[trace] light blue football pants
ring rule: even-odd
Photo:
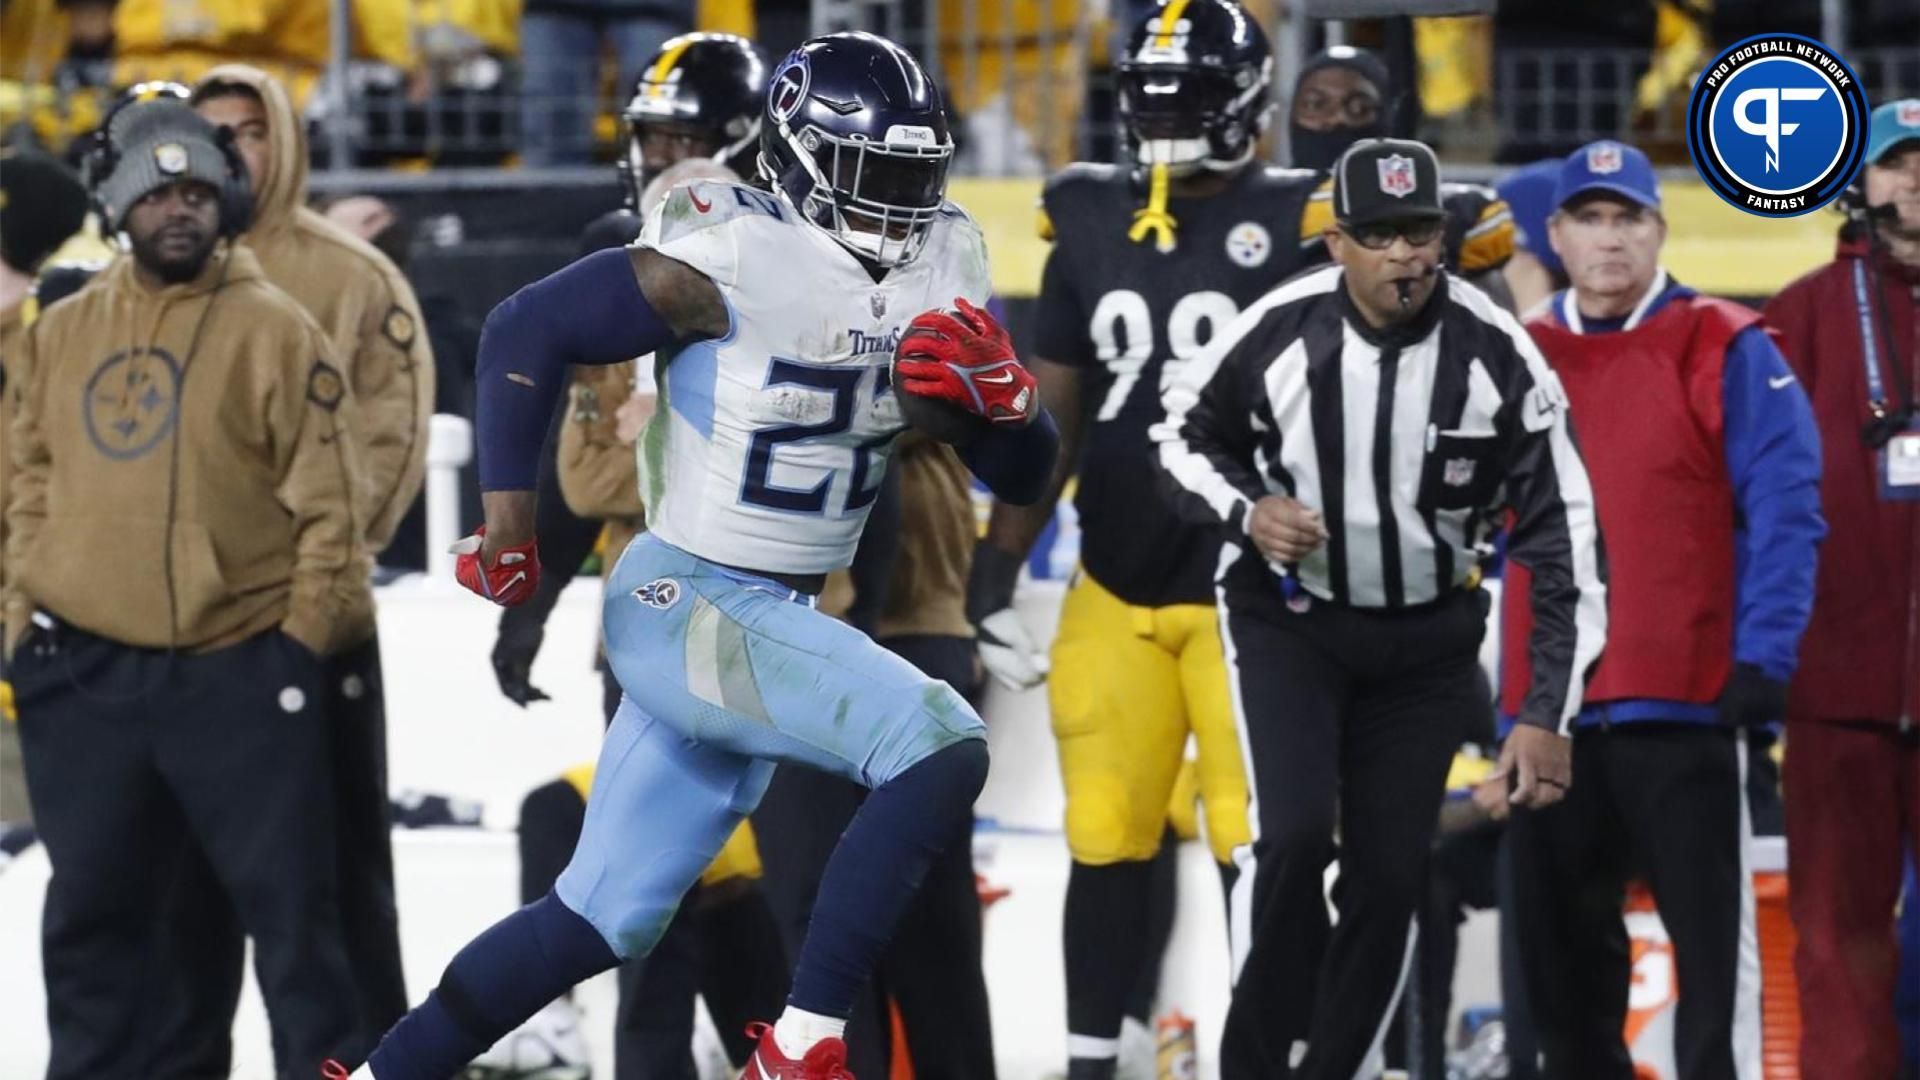
[[[763,794],[776,763],[807,766],[875,788],[946,746],[986,736],[983,722],[955,690],[926,676],[855,629],[813,609],[812,598],[768,579],[708,562],[644,533],[625,550],[607,585],[603,617],[606,652],[625,695],[601,750],[579,846],[554,887],[561,901],[592,924],[621,958],[645,954],[660,937],[684,895]]]

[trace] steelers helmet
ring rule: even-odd
[[[649,126],[664,125],[695,134],[714,147],[709,156],[739,174],[750,173],[759,140],[762,98],[767,86],[767,68],[756,47],[742,36],[720,33],[689,33],[668,40],[643,69],[621,117],[627,128],[627,146],[618,166],[631,208],[638,210],[640,191],[672,161],[647,161],[642,140]]]
[[[1135,27],[1118,67],[1118,109],[1131,157],[1140,166],[1165,165],[1176,173],[1189,173],[1202,168],[1231,169],[1249,160],[1271,114],[1272,53],[1266,34],[1249,12],[1234,0],[1169,0]]]

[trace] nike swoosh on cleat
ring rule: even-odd
[[[1000,385],[1012,384],[1014,378],[1010,371],[1004,371],[996,375],[976,375],[976,381],[986,383]]]

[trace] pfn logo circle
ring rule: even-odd
[[[1868,110],[1863,88],[1846,62],[1817,40],[1794,34],[1767,34],[1748,38],[1727,48],[1708,66],[1696,84],[1689,103],[1687,129],[1690,153],[1698,172],[1717,195],[1742,210],[1765,217],[1794,217],[1818,209],[1838,196],[1858,171],[1865,146]]]

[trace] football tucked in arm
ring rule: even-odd
[[[965,447],[993,427],[1026,427],[1039,411],[1034,377],[1016,359],[1007,333],[988,312],[957,298],[956,308],[925,312],[912,321],[895,350],[892,381],[904,418],[917,430],[938,441]]]

